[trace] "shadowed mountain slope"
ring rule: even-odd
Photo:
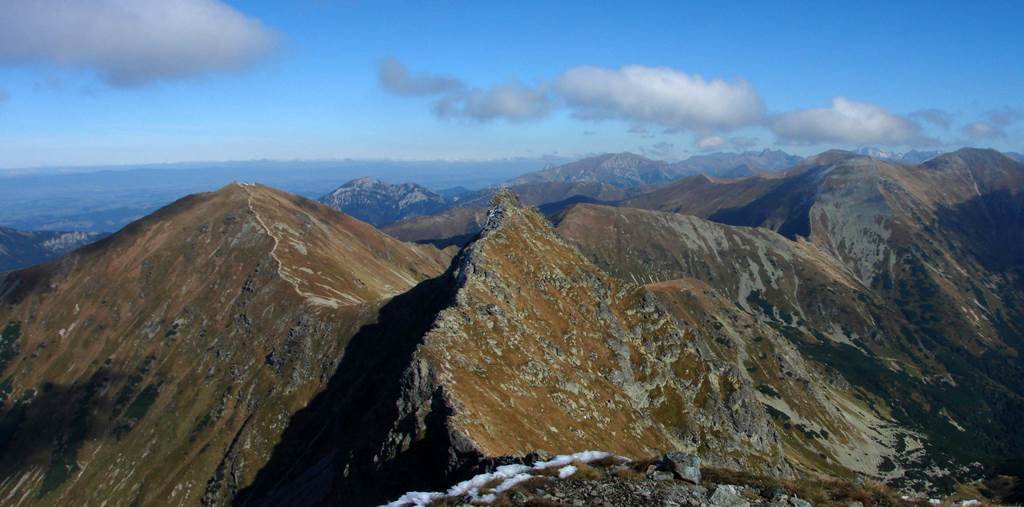
[[[223,503],[250,481],[269,456],[288,418],[324,387],[342,357],[349,339],[389,298],[442,271],[448,257],[433,248],[400,243],[365,224],[314,202],[258,185],[232,184],[216,192],[186,197],[102,241],[45,265],[7,274],[0,283],[0,322],[4,323],[0,369],[3,406],[0,410],[0,494],[7,504],[176,504]]]

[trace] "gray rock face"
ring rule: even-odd
[[[812,504],[809,502],[796,497],[792,497],[789,502],[795,507],[812,507]]]
[[[701,479],[700,466],[701,461],[698,456],[686,453],[678,452],[670,452],[664,456],[663,463],[671,468],[675,474],[677,478],[687,481],[694,484],[699,484]]]
[[[741,497],[736,486],[730,485],[719,485],[708,500],[710,505],[718,507],[749,507],[750,503]]]

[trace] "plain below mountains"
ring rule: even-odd
[[[0,272],[27,267],[47,261],[106,236],[106,234],[85,232],[23,231],[0,227]]]

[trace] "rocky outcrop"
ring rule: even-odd
[[[441,491],[427,492],[409,492],[393,499],[386,507],[411,507],[431,505],[472,504],[518,505],[613,505],[617,506],[692,505],[719,507],[761,506],[766,507],[809,507],[813,505],[879,505],[906,506],[930,504],[919,498],[900,497],[881,485],[820,479],[790,480],[711,468],[706,470],[708,480],[698,485],[674,472],[671,463],[680,459],[679,453],[651,460],[632,460],[602,451],[584,451],[555,457],[535,455],[519,459],[488,472],[483,472]],[[969,503],[933,499],[931,505],[973,505]],[[686,462],[698,461],[696,456],[687,455]]]

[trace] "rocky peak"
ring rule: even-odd
[[[379,227],[405,218],[428,215],[444,210],[449,206],[448,200],[424,187],[413,183],[389,184],[372,177],[364,177],[347,182],[333,191],[320,198],[321,203]]]
[[[500,226],[507,216],[514,212],[522,209],[522,204],[520,198],[514,191],[507,187],[503,187],[496,192],[491,198],[486,221],[483,228],[484,232],[492,231]]]
[[[363,177],[352,180],[343,185],[343,187],[355,188],[378,187],[384,184],[378,179],[373,177],[366,176],[368,177]]]
[[[600,163],[603,167],[614,168],[634,168],[642,165],[657,164],[654,160],[629,152],[624,152],[606,155],[604,160]]]
[[[456,289],[452,306],[440,312],[416,353],[415,368],[431,372],[416,378],[432,378],[433,388],[419,390],[427,393],[439,389],[451,411],[446,426],[453,436],[448,439],[484,457],[527,454],[536,450],[559,453],[598,448],[632,456],[644,456],[658,449],[705,449],[710,460],[720,463],[754,454],[765,469],[785,473],[778,439],[749,382],[740,377],[736,366],[716,363],[700,340],[661,309],[657,297],[640,287],[619,283],[594,265],[575,248],[561,239],[538,211],[521,206],[514,193],[504,190],[494,196],[485,233],[463,250],[453,272]],[[409,417],[426,412],[426,406],[409,406]]]

